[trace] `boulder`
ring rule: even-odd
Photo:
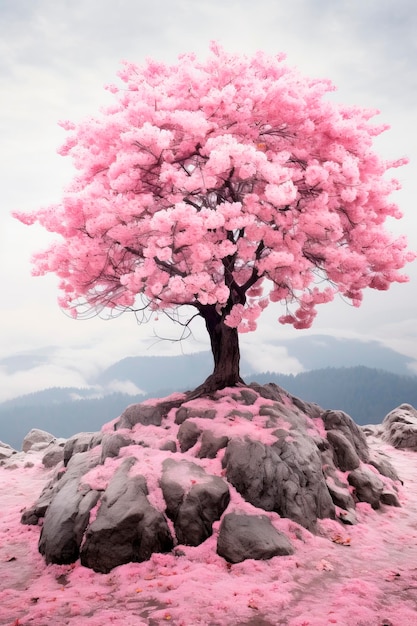
[[[101,441],[101,457],[100,462],[103,464],[106,458],[113,458],[118,457],[121,448],[132,444],[133,442],[131,438],[121,433],[105,433]]]
[[[217,544],[217,553],[230,563],[238,563],[248,559],[265,560],[277,556],[284,556],[294,554],[294,549],[286,536],[275,529],[268,517],[264,515],[249,515],[234,512],[225,514],[221,522]]]
[[[0,441],[0,462],[4,460],[10,459],[10,457],[17,454],[17,451],[10,446],[10,445]]]
[[[373,452],[371,457],[369,463],[377,469],[380,474],[391,479],[392,481],[397,482],[402,482],[396,470],[388,459],[386,455],[380,452]]]
[[[381,495],[381,504],[385,504],[390,506],[401,507],[401,505],[397,496],[394,492],[387,489],[384,489]]]
[[[178,461],[171,459],[166,459],[163,463],[163,470],[160,484],[167,507],[166,512],[169,518],[173,521],[177,539],[180,544],[195,546],[200,544],[213,534],[212,526],[213,522],[219,519],[229,504],[230,496],[228,485],[223,479],[217,476],[207,474],[200,466],[186,460]]]
[[[60,463],[64,461],[64,447],[66,442],[63,438],[62,440],[57,440],[49,445],[45,450],[44,454],[42,458],[42,462],[45,468],[50,468],[54,467]]]
[[[238,393],[234,393],[230,396],[238,403],[245,406],[250,406],[254,404],[258,399],[258,394],[254,391],[248,388],[242,388]]]
[[[200,458],[215,458],[219,450],[224,448],[228,445],[229,437],[225,436],[216,437],[211,431],[207,430],[202,433],[201,440],[201,445],[197,455]]]
[[[354,500],[349,491],[348,484],[344,485],[335,477],[330,476],[326,478],[326,483],[331,497],[334,504],[338,507],[345,510],[354,509],[355,505]]]
[[[177,445],[175,441],[173,440],[167,440],[160,446],[160,450],[163,451],[169,451],[173,453],[177,452]]]
[[[169,552],[173,547],[173,542],[165,516],[151,505],[147,497],[148,493],[145,478],[139,475],[128,477],[131,466],[135,463],[135,458],[127,457],[115,473],[103,495],[96,519],[92,523],[86,532],[85,539],[81,552],[81,564],[97,572],[106,573],[115,567],[130,562],[139,562],[149,559],[154,552]]]
[[[183,406],[176,411],[175,422],[176,424],[180,425],[184,422],[190,418],[195,417],[199,417],[205,419],[214,419],[216,415],[215,409],[201,408]]]
[[[70,481],[65,484],[55,495],[46,511],[39,542],[39,552],[44,556],[46,563],[65,564],[73,563],[79,556],[79,550],[89,519],[90,510],[95,506],[99,498],[100,493],[85,486],[81,489],[79,483],[75,481]]]
[[[412,406],[408,404],[402,404],[397,408],[390,412],[384,419],[382,423],[384,431],[384,437],[390,444],[399,449],[404,449],[417,450],[417,410]]]
[[[180,447],[181,452],[186,452],[196,444],[202,431],[202,429],[193,422],[188,420],[182,423],[179,428],[177,436]]]
[[[55,440],[55,436],[46,431],[39,429],[34,428],[30,430],[24,438],[22,444],[22,451],[27,452],[32,449],[36,446],[37,450],[40,450],[46,447]]]
[[[371,505],[373,509],[378,509],[380,506],[382,494],[384,490],[384,484],[380,478],[372,471],[365,468],[356,469],[348,475],[348,483],[353,486],[355,490],[356,499],[362,502],[367,502]]]
[[[78,488],[81,478],[91,469],[99,464],[100,457],[98,452],[94,451],[88,453],[79,453],[71,458],[66,469],[58,468],[43,490],[35,503],[24,511],[21,518],[21,523],[29,525],[37,525],[40,519],[44,517],[47,511],[55,497],[67,484],[72,483]]]
[[[349,415],[342,411],[337,410],[328,410],[323,413],[322,416],[323,421],[326,431],[339,431],[351,444],[362,462],[368,463],[370,456],[369,450],[365,434]]]
[[[159,406],[152,406],[141,404],[132,404],[126,408],[120,417],[117,423],[117,430],[126,428],[130,429],[136,424],[160,426],[165,413],[163,407]]]
[[[336,466],[343,472],[356,469],[360,464],[360,459],[352,443],[341,432],[334,430],[329,430],[327,433],[327,438],[333,450],[334,461]]]
[[[173,400],[165,400],[155,404],[149,404],[143,403],[129,405],[119,418],[114,427],[115,430],[126,429],[132,429],[136,424],[160,426],[164,417],[166,417],[171,409],[179,407],[185,399],[183,397],[179,398],[178,397]]]
[[[64,465],[66,466],[71,458],[75,455],[79,453],[85,452],[101,444],[103,434],[99,432],[82,432],[73,436],[67,440],[64,446]]]
[[[256,507],[275,512],[284,517],[290,518],[309,529],[313,529],[318,518],[334,517],[334,506],[324,479],[320,455],[317,448],[311,440],[301,434],[295,434],[290,442],[284,437],[270,447],[258,441],[233,439],[228,444],[223,461],[227,478],[244,498]]]
[[[275,512],[316,533],[318,519],[329,517],[347,524],[356,523],[355,508],[357,501],[368,501],[375,509],[381,504],[399,506],[394,482],[398,476],[385,457],[372,454],[373,469],[364,465],[370,458],[364,432],[342,411],[323,411],[318,407],[295,398],[276,385],[253,385],[249,388],[240,387],[189,400],[182,393],[163,400],[130,405],[120,418],[98,433],[80,433],[66,441],[49,443],[43,450],[43,465],[52,468],[52,477],[36,502],[22,514],[22,523],[42,525],[39,548],[48,563],[71,563],[81,555],[83,565],[104,573],[123,563],[148,559],[152,553],[170,551],[175,543],[196,547],[212,535],[214,522],[220,520],[218,552],[231,563],[250,558],[266,558],[293,550],[288,540],[275,529],[267,515],[249,515],[250,507],[231,513],[225,513],[231,499],[230,488],[235,488],[242,498],[262,511]],[[6,456],[25,462],[26,452],[17,453],[6,446],[0,446]],[[104,465],[103,471],[99,467],[90,480],[84,476],[99,464]],[[31,442],[30,455],[37,446],[44,447],[45,442]],[[378,469],[390,478],[382,481]],[[142,467],[144,476],[135,468]],[[0,463],[12,464],[4,458]],[[406,413],[413,409],[401,407]],[[344,472],[350,472],[348,482]]]

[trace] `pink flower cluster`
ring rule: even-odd
[[[17,217],[27,225],[36,221],[62,238],[34,258],[34,274],[55,273],[61,278],[61,306],[74,309],[83,302],[92,307],[135,308],[138,295],[153,311],[187,304],[196,306],[217,305],[229,325],[243,331],[255,330],[257,318],[270,301],[282,303],[286,312],[279,320],[301,329],[312,325],[318,303],[328,302],[339,292],[358,306],[364,288],[386,289],[394,281],[406,281],[400,270],[414,258],[402,237],[396,239],[383,228],[386,217],[401,217],[398,208],[390,199],[391,192],[399,187],[397,181],[386,177],[387,170],[405,162],[385,162],[372,151],[372,138],[386,129],[369,123],[374,112],[336,105],[323,97],[334,88],[327,80],[308,80],[283,63],[283,58],[258,53],[251,57],[230,54],[213,44],[208,60],[201,62],[192,55],[183,55],[172,67],[151,60],[141,67],[126,62],[119,73],[123,87],[109,86],[116,99],[114,105],[80,124],[62,123],[70,135],[60,153],[70,155],[78,172],[59,204]]]

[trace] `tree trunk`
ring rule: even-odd
[[[200,395],[208,394],[226,387],[233,387],[239,384],[245,384],[240,375],[240,357],[238,333],[237,328],[232,328],[226,325],[222,316],[217,313],[214,305],[208,305],[203,308],[200,311],[205,321],[206,327],[209,334],[214,363],[214,368],[213,372],[202,385],[192,392],[194,397]]]

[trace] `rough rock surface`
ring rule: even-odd
[[[356,523],[355,506],[358,501],[368,501],[373,507],[398,506],[395,483],[398,478],[386,459],[370,455],[364,432],[343,411],[324,411],[316,405],[295,398],[274,384],[237,387],[190,400],[183,394],[130,406],[118,419],[104,426],[101,433],[80,433],[61,445],[62,460],[51,472],[53,476],[36,503],[23,512],[22,523],[37,524],[43,519],[39,548],[49,563],[70,563],[81,556],[83,565],[105,573],[124,562],[146,560],[154,552],[168,551],[182,545],[197,546],[211,537],[217,544],[217,552],[231,563],[251,558],[260,559],[291,553],[291,544],[285,535],[289,523],[281,522],[284,517],[312,532],[320,531],[320,519],[330,517],[345,523]]]
[[[112,478],[101,500],[101,504],[96,519],[89,525],[81,552],[81,563],[99,572],[106,573],[118,565],[130,562],[138,562],[146,560],[155,552],[169,552],[173,547],[173,540],[165,516],[151,505],[147,497],[148,493],[145,477],[139,475],[128,477],[129,470],[136,461],[135,457],[125,459]]]
[[[46,485],[34,505],[26,509],[23,514],[21,519],[22,523],[30,525],[38,524],[39,520],[44,517],[55,498],[61,490],[65,488],[67,484],[73,484],[72,491],[77,491],[82,477],[90,471],[94,467],[98,465],[100,460],[99,456],[97,452],[92,453],[77,453],[70,461],[66,469],[61,468],[57,468],[51,479]]]
[[[22,444],[22,451],[27,452],[35,447],[39,450],[46,447],[55,440],[55,436],[46,431],[39,429],[34,428],[30,430],[28,434],[24,438]]]
[[[62,438],[54,438],[51,442],[47,447],[43,449],[43,453],[42,462],[45,468],[50,468],[54,467],[60,463],[64,461],[64,449],[66,442],[66,440]]]
[[[9,460],[12,456],[17,454],[17,451],[10,446],[10,445],[0,441],[0,463],[5,460]]]
[[[195,546],[200,544],[211,535],[213,522],[219,519],[227,507],[230,501],[229,487],[223,479],[217,476],[209,475],[199,466],[186,460],[176,461],[172,459],[166,459],[163,464],[163,471],[160,483],[166,504],[166,514],[172,519],[178,540],[180,544]],[[187,490],[187,482],[191,483],[191,487]]]
[[[234,513],[228,513],[222,518],[217,545],[217,553],[231,563],[238,563],[248,558],[257,559],[269,559],[275,556],[286,556],[294,553],[294,549],[286,536],[275,529],[268,517],[264,515],[250,515]]]
[[[267,511],[274,511],[283,517],[287,517],[310,529],[314,528],[317,518],[334,517],[334,507],[323,475],[320,456],[313,442],[306,437],[296,436],[293,441],[287,442],[283,437],[270,447],[258,441],[232,439],[227,447],[224,462],[227,479],[248,502]]]
[[[326,431],[336,431],[342,434],[351,444],[362,462],[368,463],[370,455],[368,446],[366,440],[366,436],[360,428],[349,415],[342,411],[328,410],[321,415]]]
[[[385,439],[396,448],[403,449],[417,450],[417,410],[412,406],[408,404],[402,404],[397,408],[390,412],[383,420],[382,425]]]
[[[64,465],[66,466],[71,458],[78,453],[84,452],[100,445],[103,435],[100,433],[85,433],[78,433],[67,440],[64,446]]]
[[[366,468],[364,469],[357,469],[350,473],[348,477],[349,484],[353,486],[355,490],[355,495],[358,500],[364,502],[368,502],[375,509],[379,509],[381,502],[381,497],[384,490],[384,483],[375,473]]]
[[[42,528],[39,544],[39,550],[44,556],[47,563],[69,564],[75,561],[79,555],[79,550],[89,519],[90,510],[96,505],[100,493],[82,484],[78,466],[71,478],[62,479],[47,508]],[[99,457],[85,456],[88,469],[95,465]],[[79,457],[88,453],[78,453],[78,461]]]

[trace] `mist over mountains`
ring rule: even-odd
[[[389,411],[405,402],[417,406],[417,378],[413,373],[413,360],[390,349],[375,341],[367,342],[316,335],[281,341],[280,345],[293,357],[297,359],[305,371],[295,375],[279,373],[279,362],[275,372],[261,372],[263,354],[259,353],[259,365],[242,356],[241,371],[247,383],[254,381],[261,383],[273,382],[306,401],[315,402],[324,408],[343,409],[360,424],[380,423]],[[44,429],[59,437],[68,437],[77,432],[99,430],[103,424],[117,417],[127,405],[152,397],[163,397],[175,391],[185,391],[197,387],[211,372],[212,361],[210,352],[200,352],[195,354],[165,357],[147,356],[128,357],[115,363],[90,380],[88,388],[56,387],[25,395],[0,403],[0,439],[18,449],[26,433],[33,427]],[[0,366],[10,372],[33,369],[45,357],[17,355],[0,360]],[[115,381],[129,383],[138,393],[110,393]]]

